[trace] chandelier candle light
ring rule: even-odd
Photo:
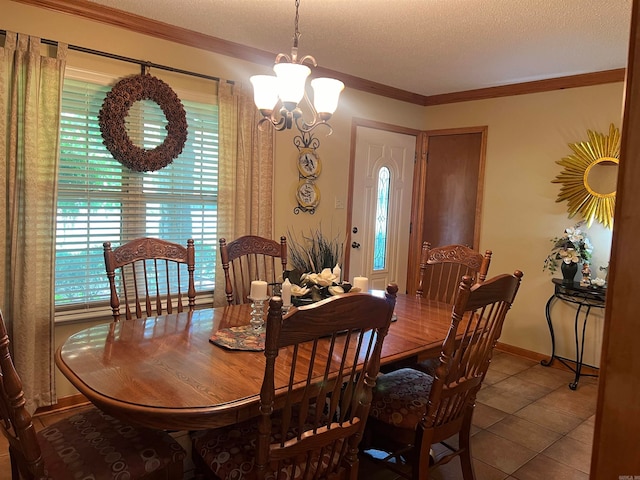
[[[298,60],[298,43],[300,35],[298,27],[299,16],[298,12],[300,0],[295,0],[296,11],[293,44],[290,55],[281,53],[277,55],[273,69],[276,75],[255,75],[250,78],[254,91],[254,101],[263,116],[258,125],[268,121],[277,130],[291,129],[294,123],[300,132],[309,132],[319,125],[326,125],[331,132],[331,127],[327,122],[337,108],[339,96],[344,87],[343,82],[330,78],[315,78],[310,82],[314,92],[312,105],[306,94],[306,80],[312,70],[303,63],[307,62],[315,68],[318,64],[313,56],[307,55]],[[303,114],[299,104],[304,97],[313,113],[313,119],[308,123],[302,118]],[[278,103],[280,103],[279,118],[274,113]]]

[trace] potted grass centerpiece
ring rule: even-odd
[[[286,271],[284,276],[292,283],[292,302],[297,305],[314,302],[332,295],[346,292],[350,290],[351,284],[341,282],[341,265],[343,253],[343,244],[338,235],[331,238],[324,235],[321,229],[310,230],[309,236],[302,234],[302,241],[288,230],[289,262],[294,269]]]

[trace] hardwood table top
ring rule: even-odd
[[[90,327],[71,336],[56,352],[56,365],[73,385],[95,405],[118,418],[147,427],[162,429],[195,430],[232,424],[258,415],[259,394],[265,367],[264,352],[229,350],[210,343],[209,339],[218,329],[249,324],[250,304],[199,310],[151,318],[111,322]],[[381,361],[383,365],[413,357],[424,358],[437,356],[451,321],[452,306],[408,295],[398,295],[395,311],[397,318],[391,325],[383,346]],[[287,361],[286,352],[280,352],[278,361]],[[275,382],[286,386],[284,375]]]

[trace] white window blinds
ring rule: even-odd
[[[57,310],[77,310],[109,305],[109,289],[103,258],[103,242],[110,241],[114,247],[137,237],[155,237],[186,245],[187,239],[194,238],[196,250],[196,288],[198,292],[213,291],[217,248],[218,138],[218,106],[181,99],[187,113],[188,139],[181,155],[165,168],[154,172],[134,172],[123,166],[112,157],[102,142],[97,116],[109,87],[85,81],[65,79],[62,104],[60,158],[58,185],[56,247],[55,300]],[[159,106],[153,101],[141,101],[134,104],[127,118],[127,131],[134,144],[148,150],[163,142],[167,120]]]

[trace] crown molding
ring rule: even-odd
[[[626,68],[625,68],[568,76],[514,84],[457,92],[426,96],[426,106],[440,105],[444,104],[511,96],[544,92],[564,89],[597,85],[624,81]]]
[[[176,43],[267,66],[272,64],[276,54],[161,22],[84,0],[11,0],[20,3],[77,16]],[[624,81],[625,69],[618,69],[494,87],[426,96],[321,67],[316,67],[317,72],[343,81],[348,88],[418,105],[431,106],[518,95],[618,82]]]

